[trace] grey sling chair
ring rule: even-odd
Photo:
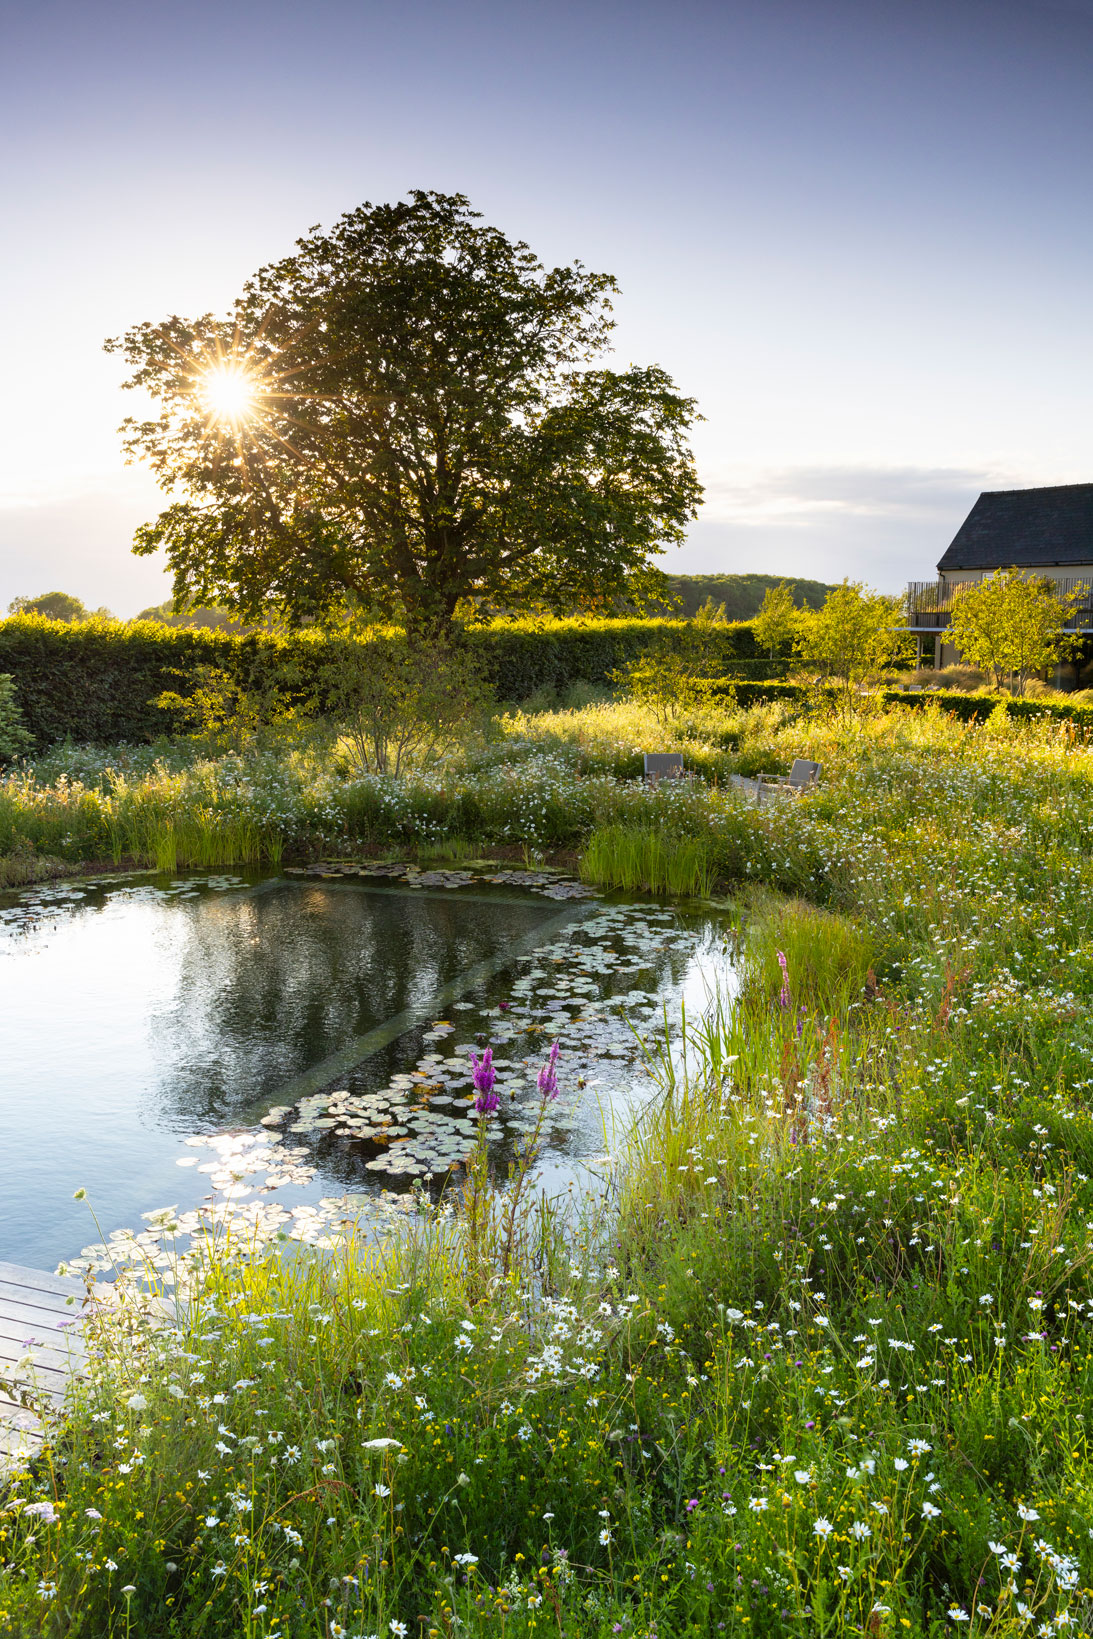
[[[761,774],[756,776],[757,792],[757,803],[761,800],[765,788],[800,796],[803,792],[814,789],[819,782],[822,770],[821,764],[802,758],[798,758],[793,761],[789,775],[773,775]]]
[[[791,794],[799,797],[803,792],[816,788],[822,771],[820,765],[805,759],[795,759],[788,775],[762,774],[751,777],[732,774],[731,782],[734,787],[750,796],[754,794],[757,806],[761,801],[765,790]]]
[[[644,777],[647,782],[656,783],[661,779],[682,779],[686,777],[682,755],[678,753],[646,753],[644,757]]]

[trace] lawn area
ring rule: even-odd
[[[570,710],[510,713],[440,766],[396,781],[354,773],[343,745],[315,733],[216,758],[187,745],[55,752],[0,782],[0,858],[127,859],[173,868],[359,852],[467,858],[494,847],[593,860],[601,882],[641,838],[694,863],[678,890],[732,894],[739,909],[740,994],[667,1026],[688,1052],[654,1058],[661,1096],[616,1151],[608,1198],[568,1212],[510,1184],[492,1193],[471,1183],[382,1244],[344,1232],[325,1253],[234,1240],[183,1270],[176,1327],[165,1328],[136,1294],[101,1331],[97,1365],[40,1458],[0,1488],[0,1634],[285,1639],[573,1636],[1015,1634],[1093,1628],[1093,1120],[1093,752],[1070,727],[1002,718],[960,725],[933,708],[838,721],[771,704],[680,721],[666,734],[634,706],[604,702]],[[786,768],[795,755],[823,764],[821,788],[800,800],[744,801],[727,776]],[[699,777],[676,788],[638,782],[641,750],[681,748]]]

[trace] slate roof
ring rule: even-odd
[[[958,570],[1093,565],[1093,483],[982,493],[936,567],[941,574]]]

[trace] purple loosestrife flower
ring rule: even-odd
[[[500,1106],[500,1095],[495,1092],[496,1073],[493,1065],[492,1048],[487,1046],[480,1060],[472,1050],[470,1055],[472,1067],[472,1076],[476,1094],[474,1106],[479,1115],[487,1117],[495,1113]]]
[[[558,1095],[557,1076],[557,1063],[559,1055],[559,1045],[556,1041],[551,1048],[547,1062],[542,1066],[538,1074],[537,1083],[541,1100],[545,1103],[556,1099]]]
[[[777,951],[777,957],[782,973],[782,985],[779,997],[779,1006],[786,1011],[791,1005],[791,996],[788,981],[788,964],[786,956],[782,951]]]

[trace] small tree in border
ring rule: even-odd
[[[798,628],[799,612],[793,600],[792,587],[783,580],[775,587],[768,588],[758,612],[751,621],[752,630],[757,645],[768,650],[771,661],[779,653],[789,653]]]
[[[1015,685],[1017,694],[1023,695],[1030,675],[1052,667],[1075,651],[1081,638],[1064,627],[1090,590],[1083,584],[1063,594],[1049,577],[1031,577],[1013,567],[995,572],[979,582],[956,587],[946,640],[956,647],[967,664],[992,674],[996,690],[1001,690],[1007,675]]]
[[[340,725],[348,740],[354,760],[361,771],[398,777],[411,755],[424,767],[435,761],[487,707],[489,694],[474,656],[457,642],[369,626],[350,619],[339,630],[345,640],[319,669],[318,685],[322,709]]]
[[[632,698],[652,711],[662,729],[666,730],[682,716],[705,708],[715,701],[729,706],[734,698],[734,689],[718,675],[718,662],[713,643],[713,628],[726,623],[724,604],[715,605],[710,597],[693,619],[677,632],[662,632],[656,641],[635,658],[610,674],[611,680],[623,686]]]
[[[173,690],[161,693],[153,702],[159,708],[173,713],[176,719],[187,725],[192,736],[214,754],[242,753],[255,741],[261,729],[274,725],[284,726],[301,713],[283,682],[255,670],[249,681],[242,681],[222,668],[204,664],[196,667],[190,675],[191,689],[187,696]]]
[[[798,610],[794,652],[816,683],[835,685],[842,708],[848,713],[853,710],[865,683],[910,656],[910,633],[901,625],[901,600],[872,591],[859,582],[844,581],[832,590],[819,610]]]

